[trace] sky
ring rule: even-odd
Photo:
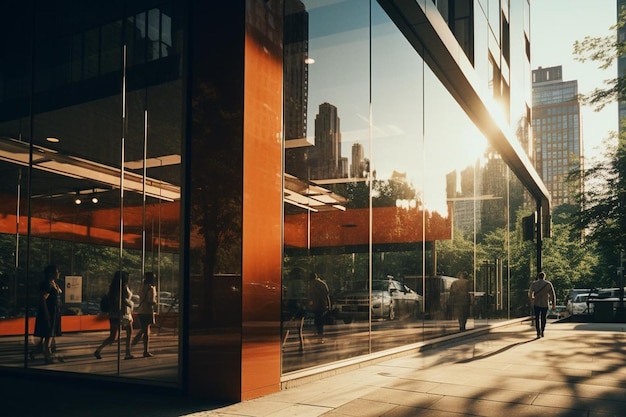
[[[531,63],[532,69],[562,65],[563,81],[578,80],[578,93],[587,94],[596,88],[604,88],[604,81],[617,76],[617,64],[606,70],[600,70],[595,62],[580,63],[574,60],[573,45],[575,41],[582,41],[585,36],[602,37],[615,33],[609,29],[616,23],[616,0],[531,0]],[[602,152],[602,144],[611,131],[617,131],[618,123],[618,111],[616,103],[612,103],[599,112],[594,111],[589,105],[582,106],[581,112],[584,154],[587,160],[600,156]]]

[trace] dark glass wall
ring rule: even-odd
[[[181,56],[183,44],[181,10],[171,2],[92,2],[88,5],[59,1],[52,8],[47,2],[27,1],[2,8],[1,20],[3,45],[0,60],[13,63],[0,71],[0,168],[3,172],[0,240],[4,249],[0,258],[0,321],[1,365],[142,379],[175,386],[179,384],[180,217],[182,120]],[[118,325],[100,310],[100,297],[107,292],[117,270],[129,273],[129,316],[133,318],[132,326],[121,325],[121,338],[103,347],[98,360],[93,353]],[[40,345],[44,320],[42,297],[55,297],[44,278],[44,268],[50,264],[58,266],[59,303],[47,303],[58,330],[52,341],[50,356]],[[126,348],[126,340],[141,331],[140,305],[150,300],[141,282],[146,272],[154,273],[156,302],[142,322],[150,325],[150,337]]]

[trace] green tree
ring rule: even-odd
[[[613,285],[616,269],[620,263],[620,256],[626,248],[626,181],[626,138],[620,137],[616,145],[608,145],[604,160],[596,162],[590,167],[586,169],[572,172],[569,177],[572,182],[582,179],[585,186],[583,190],[576,195],[575,199],[580,206],[580,211],[573,214],[571,222],[574,232],[584,234],[585,246],[591,250],[596,249],[601,259],[596,275],[596,286]]]
[[[573,46],[574,58],[578,61],[583,63],[588,62],[596,62],[599,69],[608,69],[615,63],[620,56],[626,55],[626,42],[616,35],[626,27],[626,10],[622,10],[619,15],[618,22],[610,28],[612,34],[610,35],[597,37],[587,36],[580,41],[576,41]],[[626,79],[623,75],[605,80],[603,88],[598,87],[588,94],[581,96],[585,103],[589,104],[600,110],[608,104],[615,101],[624,101],[626,97]]]
[[[615,280],[617,268],[626,247],[626,139],[623,133],[618,135],[612,134],[607,140],[606,150],[602,159],[592,162],[589,167],[571,173],[569,177],[570,181],[583,181],[584,189],[577,193],[576,201],[581,209],[573,215],[571,223],[575,232],[583,234],[587,248],[597,249],[600,259],[596,274],[596,285],[611,285]],[[574,44],[574,56],[580,62],[596,62],[601,69],[609,68],[620,56],[626,55],[626,43],[618,33],[626,28],[626,10],[621,10],[617,24],[612,27],[613,34],[605,37],[592,37],[588,36]],[[583,98],[585,102],[599,110],[609,103],[615,101],[624,101],[626,97],[626,76],[620,75],[605,81],[604,87],[597,88]]]
[[[437,242],[437,268],[440,273],[451,276],[456,276],[458,272],[464,272],[473,278],[474,252],[474,246],[473,242],[465,238],[462,231],[454,229],[454,239],[450,240],[442,240]]]

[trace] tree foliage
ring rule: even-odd
[[[584,245],[597,251],[601,259],[596,274],[596,285],[611,285],[620,261],[620,255],[626,248],[626,213],[624,209],[626,205],[626,142],[624,137],[620,137],[616,145],[607,145],[604,158],[594,163],[588,168],[570,173],[569,180],[574,181],[583,180],[585,187],[575,198],[581,209],[571,217],[572,232],[584,235]]]
[[[578,61],[583,63],[588,62],[596,62],[599,69],[607,69],[613,65],[620,56],[626,55],[626,42],[617,35],[618,31],[626,27],[626,10],[622,10],[619,15],[618,23],[610,28],[614,34],[600,37],[585,36],[582,41],[576,41],[573,46],[574,58]],[[580,96],[584,102],[595,107],[596,110],[600,110],[610,103],[616,101],[624,101],[626,98],[626,78],[623,76],[619,76],[608,79],[604,81],[604,88],[596,88],[590,94]]]
[[[575,197],[581,209],[572,216],[571,225],[575,233],[580,233],[584,238],[586,247],[596,249],[601,259],[597,268],[595,285],[611,285],[616,275],[616,270],[626,249],[626,182],[626,137],[622,133],[610,135],[606,140],[605,152],[602,158],[593,162],[583,169],[570,173],[569,181],[583,181],[584,187]],[[626,28],[626,8],[620,12],[617,24],[612,27],[614,34],[606,37],[587,37],[574,44],[574,56],[580,62],[592,61],[597,63],[599,68],[606,69],[612,65],[622,56],[626,55],[626,41],[618,34]],[[626,75],[620,75],[605,81],[605,88],[597,88],[583,98],[598,111],[609,103],[615,101],[626,101]]]

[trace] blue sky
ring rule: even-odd
[[[531,63],[532,69],[562,65],[564,81],[578,80],[579,93],[587,94],[596,88],[604,87],[604,81],[617,75],[616,65],[606,70],[599,70],[595,62],[579,63],[573,59],[573,45],[576,40],[583,40],[585,36],[606,36],[614,34],[610,29],[616,22],[616,0],[531,0]],[[609,131],[616,131],[618,126],[618,115],[617,104],[613,103],[598,113],[588,106],[582,108],[582,119],[583,145],[587,159],[600,155],[602,141],[609,136]]]

